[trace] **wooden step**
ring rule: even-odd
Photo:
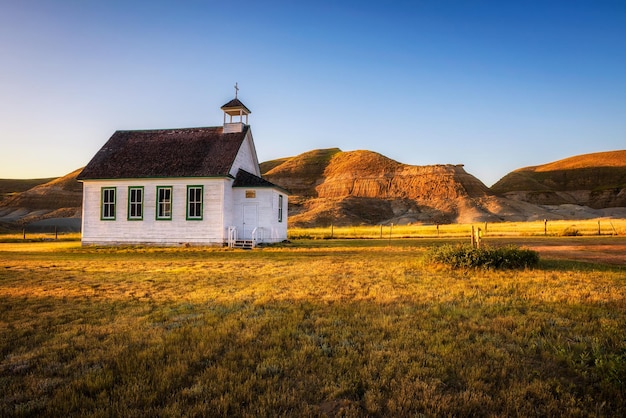
[[[234,244],[231,246],[234,248],[251,249],[255,247],[255,243],[254,240],[235,240]]]

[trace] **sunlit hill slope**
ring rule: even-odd
[[[377,153],[363,150],[347,152],[335,148],[310,151],[297,156],[264,163],[260,167],[265,178],[291,191],[290,204],[290,224],[297,226],[330,225],[348,225],[390,223],[401,224],[421,222],[434,223],[467,222],[478,220],[500,220],[500,215],[491,210],[498,200],[482,182],[465,171],[461,165],[445,165],[413,166],[400,163]]]
[[[509,198],[544,205],[578,204],[598,209],[603,208],[626,206],[626,150],[602,152],[576,156],[538,166],[521,168],[508,174],[491,187],[493,192]]]

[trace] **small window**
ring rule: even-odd
[[[254,190],[246,190],[245,193],[245,197],[248,198],[256,198],[256,191]]]
[[[156,220],[172,220],[172,187],[165,187],[157,186],[157,201]]]
[[[102,188],[101,193],[101,220],[116,220],[116,188]]]
[[[202,220],[203,216],[202,212],[203,206],[203,186],[187,186],[187,220]]]
[[[128,210],[128,220],[143,220],[143,187],[129,187]]]
[[[284,196],[280,195],[278,197],[278,222],[282,222],[283,220],[283,197]]]

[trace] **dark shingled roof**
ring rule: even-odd
[[[234,181],[232,187],[259,187],[272,188],[279,189],[283,191],[287,194],[289,194],[288,191],[262,178],[248,172],[242,169],[239,169]]]
[[[197,177],[228,176],[232,165],[249,128],[245,126],[242,132],[223,134],[223,127],[211,127],[157,130],[116,131],[108,141],[91,160],[78,177],[79,180],[88,179],[151,178],[170,177]]]

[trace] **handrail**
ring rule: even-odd
[[[252,235],[252,239],[255,243],[258,242],[263,242],[264,238],[263,232],[264,228],[260,227],[255,227],[252,232],[251,237]]]
[[[234,247],[237,240],[237,228],[234,226],[229,226],[228,229],[228,244],[229,248],[233,248]]]

